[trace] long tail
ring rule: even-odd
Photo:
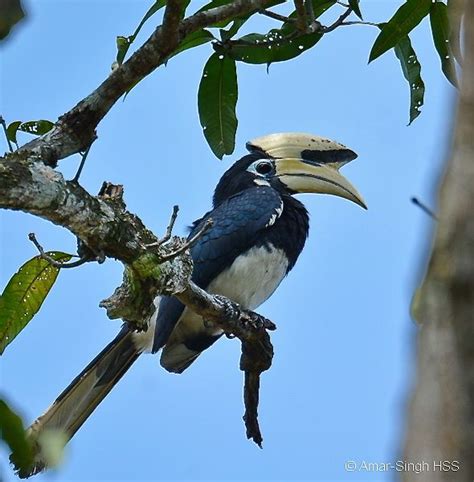
[[[21,471],[17,474],[22,478],[26,478],[43,470],[48,465],[41,452],[41,435],[50,430],[58,430],[64,433],[68,442],[104,398],[138,358],[141,352],[134,345],[131,331],[123,329],[115,339],[104,348],[69,385],[59,396],[47,411],[34,422],[28,429],[28,435],[35,445],[37,452],[34,465],[28,471]]]

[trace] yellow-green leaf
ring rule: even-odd
[[[26,262],[10,280],[0,298],[0,355],[5,349],[22,330],[39,310],[56,279],[60,269],[53,266],[43,258],[38,256]],[[49,256],[56,261],[67,262],[73,256],[62,252],[48,252]]]

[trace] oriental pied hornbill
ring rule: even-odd
[[[303,204],[292,196],[298,193],[322,193],[336,195],[350,200],[365,208],[363,199],[354,187],[338,172],[340,167],[357,157],[353,151],[336,142],[307,134],[283,133],[262,137],[246,144],[250,153],[232,165],[222,177],[215,190],[212,209],[193,224],[190,237],[211,217],[214,223],[190,249],[194,264],[193,281],[208,292],[223,295],[237,302],[244,308],[255,309],[269,297],[292,268],[303,248],[308,234],[309,224],[308,214]],[[173,297],[161,297],[147,331],[143,333],[132,332],[125,326],[114,340],[75,378],[44,415],[38,418],[28,430],[35,440],[40,433],[48,429],[61,429],[70,439],[142,352],[161,352],[161,365],[170,372],[180,373],[191,365],[196,358],[222,336],[221,330],[210,326]],[[39,452],[34,473],[45,467]]]

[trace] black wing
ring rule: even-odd
[[[269,187],[261,186],[245,190],[233,196],[222,203],[216,208],[194,223],[188,238],[193,236],[210,217],[213,222],[212,226],[197,240],[190,250],[194,263],[194,269],[192,279],[197,285],[205,289],[216,276],[230,266],[237,256],[256,244],[264,229],[273,222],[281,214],[282,200],[278,192]],[[184,305],[173,297],[163,297],[160,303],[156,324],[153,352],[157,351],[165,344],[184,310]]]

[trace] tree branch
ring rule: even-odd
[[[222,6],[199,12],[181,21],[183,1],[179,0],[168,0],[163,23],[127,61],[111,72],[98,88],[63,115],[49,132],[0,159],[0,208],[19,210],[36,215],[68,229],[80,239],[79,254],[107,256],[120,260],[125,264],[124,282],[109,299],[101,303],[111,318],[121,317],[134,330],[146,330],[149,319],[155,308],[153,302],[158,294],[173,295],[201,316],[221,327],[225,333],[234,335],[242,341],[241,369],[245,372],[245,418],[248,436],[261,445],[262,440],[257,417],[259,380],[260,374],[271,366],[273,350],[267,330],[276,329],[273,323],[256,313],[242,309],[235,303],[223,297],[208,294],[190,281],[192,272],[192,259],[186,251],[192,241],[170,236],[172,224],[165,235],[170,241],[164,244],[133,214],[127,211],[122,198],[122,187],[104,183],[99,196],[92,196],[77,183],[78,176],[72,181],[66,181],[61,174],[53,169],[59,160],[72,154],[87,150],[96,137],[95,129],[117,100],[134,85],[166,61],[189,34],[222,21],[266,8],[272,0],[238,0]]]
[[[108,78],[103,81],[101,85],[69,111],[60,117],[55,125],[49,132],[20,148],[19,152],[27,152],[31,155],[35,155],[48,165],[54,167],[57,161],[87,148],[96,137],[95,130],[98,124],[121,96],[137,83],[165,62],[170,55],[176,50],[187,35],[221,21],[265,8],[272,0],[238,0],[222,6],[199,12],[183,20],[178,22],[181,9],[181,2],[174,0],[168,3],[163,26],[158,27],[150,37],[128,60],[111,72]]]
[[[36,215],[66,228],[74,234],[95,252],[103,252],[106,256],[120,260],[127,264],[131,264],[141,255],[147,253],[144,245],[157,241],[156,237],[144,226],[140,219],[127,211],[116,200],[98,196],[92,196],[79,185],[73,182],[65,181],[61,174],[39,161],[21,160],[13,163],[8,156],[0,160],[0,208],[19,210]]]

